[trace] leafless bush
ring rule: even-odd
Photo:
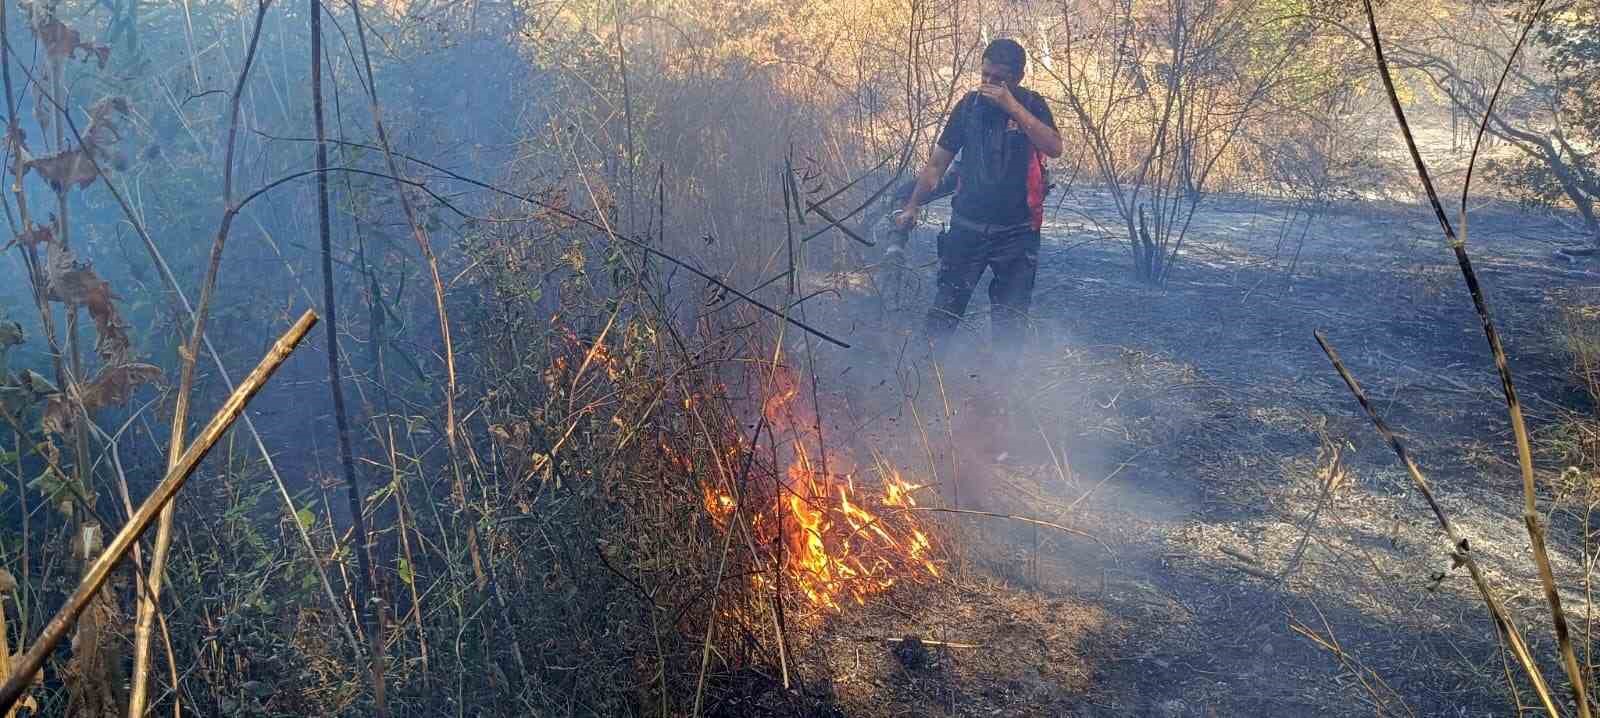
[[[1304,21],[1282,21],[1254,4],[1175,0],[1148,9],[1121,2],[1065,4],[1050,44],[1056,61],[1045,68],[1056,82],[1062,100],[1105,189],[1110,192],[1120,215],[1136,275],[1149,282],[1164,283],[1183,245],[1190,222],[1206,194],[1239,154],[1234,146],[1246,126],[1258,119],[1288,65],[1292,46],[1310,32]]]

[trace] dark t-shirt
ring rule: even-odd
[[[963,152],[959,168],[961,185],[952,203],[955,213],[974,222],[987,223],[1007,223],[1028,221],[1033,214],[1029,204],[1029,175],[1035,161],[1035,148],[1016,121],[991,101],[976,92],[969,92],[955,107],[938,139],[938,145],[952,152]],[[1053,129],[1057,127],[1047,104],[1040,95],[1021,87],[1013,89],[1013,95],[1034,117]]]

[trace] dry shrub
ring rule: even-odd
[[[1568,466],[1556,481],[1555,488],[1562,495],[1585,507],[1600,496],[1600,433],[1600,419],[1592,409],[1588,411],[1576,410],[1564,411],[1561,420],[1543,432],[1542,449]],[[1572,383],[1587,397],[1590,407],[1600,405],[1600,306],[1574,301],[1563,308],[1559,322],[1555,326],[1556,340],[1568,357]]]
[[[487,298],[471,321],[480,328],[484,418],[492,441],[491,473],[479,477],[482,494],[469,499],[482,512],[486,557],[503,603],[471,630],[482,640],[495,635],[496,649],[483,656],[491,677],[527,672],[521,695],[533,706],[560,706],[575,698],[602,715],[636,710],[686,712],[697,682],[700,650],[712,598],[743,584],[716,582],[723,546],[702,505],[701,483],[737,472],[742,443],[731,383],[739,380],[737,335],[712,318],[689,327],[672,321],[656,308],[655,277],[635,254],[618,254],[602,242],[524,228],[477,237],[471,251],[487,268],[481,288]],[[719,664],[738,665],[760,651],[728,635],[715,640]],[[485,702],[509,686],[486,686]],[[724,576],[741,575],[742,569],[728,565]]]

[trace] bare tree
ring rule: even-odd
[[[1484,129],[1491,138],[1514,150],[1515,159],[1494,161],[1491,166],[1526,198],[1573,209],[1594,246],[1600,249],[1600,171],[1596,167],[1595,142],[1599,136],[1591,86],[1593,47],[1600,42],[1600,32],[1592,26],[1598,12],[1591,3],[1569,1],[1552,5],[1538,25],[1535,41],[1520,58],[1509,57],[1518,26],[1526,20],[1525,9],[1484,8],[1474,14],[1471,24],[1436,18],[1389,50],[1395,67],[1415,71],[1450,102],[1453,112],[1487,119]],[[1488,112],[1491,93],[1501,68],[1508,68],[1500,100],[1492,113]],[[1335,22],[1344,32],[1359,38],[1359,29]]]
[[[1122,220],[1135,272],[1142,279],[1160,285],[1169,277],[1193,217],[1247,122],[1258,114],[1279,78],[1295,44],[1284,39],[1305,33],[1303,25],[1285,29],[1281,21],[1265,17],[1255,2],[1225,3],[1214,0],[1165,0],[1152,6],[1137,5],[1129,0],[1090,0],[1065,5],[1057,37],[1052,39],[1052,62],[1043,68],[1055,81],[1091,159]]]

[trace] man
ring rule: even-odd
[[[927,335],[936,352],[941,351],[964,315],[972,293],[986,268],[994,271],[990,286],[991,321],[997,353],[1014,356],[1023,343],[1038,261],[1045,189],[1042,156],[1054,158],[1062,154],[1062,141],[1044,98],[1020,86],[1026,64],[1025,50],[1012,39],[996,39],[982,53],[981,85],[956,104],[897,221],[903,230],[914,226],[917,210],[940,181],[958,151],[962,153],[949,231],[941,239],[936,297],[927,317]]]

